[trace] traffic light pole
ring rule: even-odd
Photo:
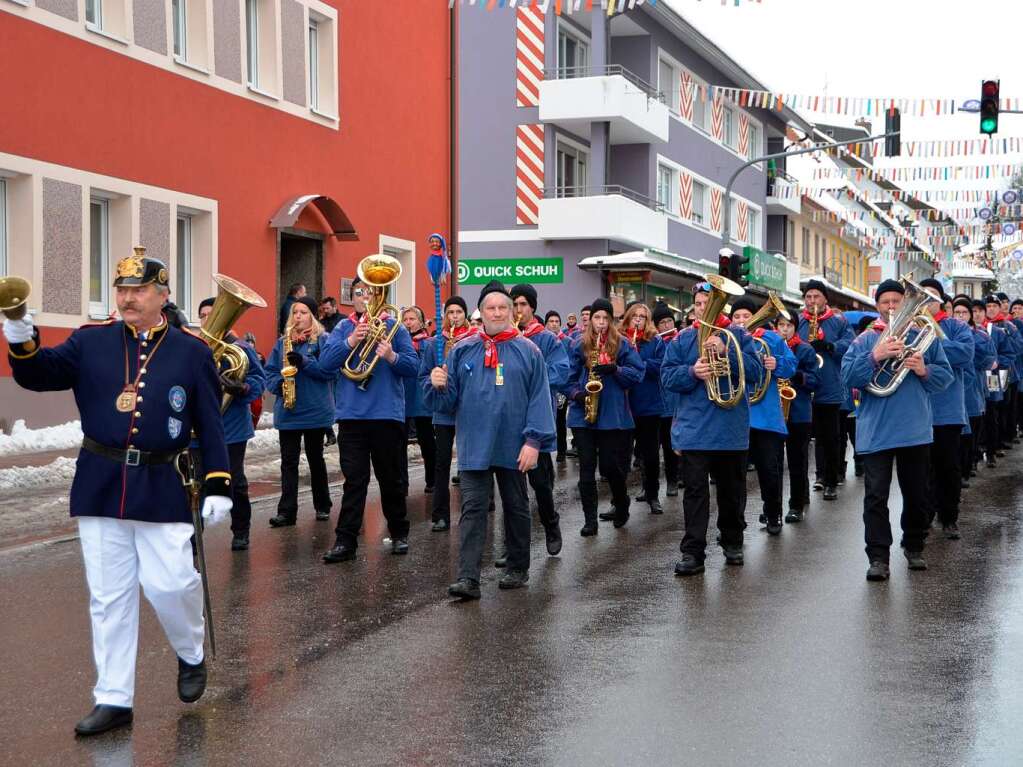
[[[728,248],[730,240],[730,203],[732,187],[740,174],[749,167],[761,162],[811,153],[826,151],[830,149],[853,144],[871,142],[898,136],[900,135],[900,130],[863,138],[850,140],[794,150],[770,154],[750,160],[739,167],[731,176],[725,190],[722,235],[722,248]]]

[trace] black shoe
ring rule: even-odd
[[[426,485],[424,488],[424,493],[427,494],[433,494],[434,492],[434,486],[432,485]]]
[[[509,569],[506,573],[500,580],[498,585],[500,589],[505,590],[516,589],[524,587],[528,582],[529,578],[528,571]]]
[[[317,510],[315,513],[315,519],[318,521],[329,521],[331,512],[329,508],[325,510]]]
[[[767,532],[769,535],[776,536],[781,534],[783,528],[781,518],[774,520],[769,520],[767,524]]]
[[[560,454],[556,456],[556,463],[561,464],[567,463],[566,462],[566,455],[564,454]]]
[[[994,455],[998,458],[1004,458],[1006,454],[1004,450],[996,450]]]
[[[275,516],[269,519],[270,526],[276,528],[290,526],[294,526],[296,523],[296,517],[285,515],[279,513]]]
[[[546,547],[549,555],[554,556],[558,555],[561,551],[563,542],[559,524],[555,524],[545,528]]]
[[[75,725],[75,731],[77,735],[86,737],[99,734],[113,729],[131,724],[133,720],[133,709],[103,704],[95,705],[93,710]]]
[[[969,489],[970,485],[969,481],[965,479],[961,479],[961,489]]]
[[[986,463],[987,468],[991,469],[996,468],[996,462],[994,458],[989,458]]]
[[[922,571],[927,569],[927,565],[922,555],[922,551],[911,551],[903,549],[903,552],[907,560],[909,569],[916,571]]]
[[[961,537],[957,524],[953,523],[948,525],[943,525],[943,533],[948,540],[959,540]]]
[[[677,487],[678,489],[682,489],[684,488],[684,484],[680,479],[677,483]]]
[[[496,503],[494,499],[489,500],[488,508],[488,512],[494,512],[496,509]]]
[[[460,483],[460,476],[456,474],[456,475],[451,478],[451,484],[455,485],[459,485]]]
[[[481,594],[478,582],[470,579],[463,578],[448,586],[448,594],[463,601],[474,600],[480,599]]]
[[[598,534],[598,528],[597,524],[593,523],[586,523],[580,530],[580,535],[583,537],[587,537],[594,536]]]
[[[818,479],[813,483],[813,491],[820,491],[824,489],[824,485],[822,480]]]
[[[674,570],[676,576],[689,576],[703,573],[705,569],[703,562],[699,561],[693,554],[683,554],[681,560],[676,562]]]
[[[619,513],[616,508],[616,514],[612,521],[614,528],[618,529],[626,525],[630,517],[629,511]]]
[[[576,448],[572,447],[567,449],[565,455],[568,457],[576,458],[577,457],[577,453]]]
[[[752,462],[748,462],[746,470],[748,474],[749,473],[754,472],[756,468],[755,466]]]
[[[650,513],[655,515],[659,515],[664,513],[663,508],[659,500],[655,499],[649,502],[650,509]]]
[[[445,519],[434,520],[431,526],[431,532],[442,532],[450,530],[450,524],[449,520]]]
[[[666,497],[678,497],[678,486],[674,483],[668,483],[668,486],[666,490]]]
[[[888,580],[890,573],[889,564],[881,560],[872,560],[866,574],[866,580],[875,582]]]
[[[840,477],[837,481],[836,486],[844,486],[845,482],[845,481],[844,477]]]
[[[638,458],[634,458],[632,464],[632,468],[639,468],[643,465],[642,464],[641,460]]]
[[[646,497],[645,493],[635,497],[636,502],[646,502]]]
[[[617,515],[614,507],[612,506],[609,511],[600,513],[598,516],[601,521],[611,521],[615,519]]]
[[[767,519],[766,514],[761,513],[758,518],[758,520],[759,524],[766,525],[767,521]]]
[[[178,691],[179,699],[183,702],[189,703],[197,701],[204,693],[207,681],[207,670],[205,659],[196,665],[188,664],[178,656]]]
[[[833,486],[829,486],[824,489],[823,499],[827,501],[832,501],[837,500],[838,496],[836,488]]]
[[[863,477],[865,469],[861,463],[856,463],[854,469],[854,477]]]
[[[237,551],[249,549],[249,538],[248,534],[239,534],[233,536],[231,544],[231,551]]]
[[[507,552],[503,552],[500,556],[494,559],[494,564],[495,568],[502,568],[502,569],[507,567]]]
[[[409,550],[409,545],[406,538],[396,538],[392,540],[391,549],[391,553],[394,555],[407,555]]]
[[[969,475],[970,478],[973,478],[977,476],[977,467],[975,463],[973,470],[972,468]]]
[[[803,521],[804,517],[804,513],[802,509],[790,509],[786,515],[784,521],[787,523],[797,523]]]
[[[743,551],[741,546],[729,546],[723,547],[723,551],[726,562],[726,564],[736,566],[742,566],[744,563],[744,558]]]
[[[355,559],[357,550],[356,546],[341,542],[337,542],[334,547],[324,554],[322,558],[324,563],[331,564]]]

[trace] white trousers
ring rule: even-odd
[[[94,695],[97,704],[131,707],[133,703],[139,620],[139,584],[155,611],[173,650],[187,663],[196,664],[203,660],[204,619],[201,579],[194,566],[190,541],[194,526],[184,523],[152,523],[100,517],[78,517],[79,531],[90,598],[93,650],[97,673]]]

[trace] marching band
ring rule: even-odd
[[[251,405],[265,393],[274,396],[273,423],[280,436],[281,494],[271,527],[294,526],[297,520],[299,453],[305,444],[316,520],[329,520],[332,508],[324,451],[336,422],[343,484],[335,545],[322,556],[328,565],[356,558],[372,467],[394,555],[408,554],[407,445],[413,423],[423,455],[432,532],[451,530],[451,483],[460,478],[459,570],[447,593],[460,600],[479,600],[483,554],[496,481],[504,532],[502,590],[528,584],[531,521],[527,484],[532,487],[550,556],[560,553],[566,508],[555,497],[556,465],[577,454],[583,537],[596,536],[600,518],[621,529],[630,519],[629,474],[634,452],[642,473],[642,502],[660,515],[662,462],[666,499],[682,494],[684,529],[675,574],[690,577],[705,572],[713,483],[724,564],[742,566],[749,465],[755,468],[767,535],[804,520],[811,504],[808,449],[813,439],[822,499],[833,502],[845,479],[845,433],[853,442],[857,478],[863,476],[863,518],[868,581],[889,579],[892,538],[888,502],[894,469],[902,496],[901,545],[910,570],[926,570],[923,553],[932,523],[950,540],[959,539],[960,496],[984,459],[990,468],[1020,441],[1023,361],[1023,299],[948,297],[939,281],[884,280],[875,291],[876,308],[857,335],[843,313],[829,305],[828,285],[810,279],[797,318],[772,293],[761,303],[725,277],[709,275],[693,289],[693,323],[686,327],[673,306],[632,302],[619,317],[612,302],[600,296],[562,323],[558,311],[539,314],[537,290],[531,285],[486,284],[471,319],[464,299],[453,295],[443,304],[442,327],[431,336],[422,309],[386,304],[386,289],[402,273],[398,261],[382,254],[363,258],[352,291],[353,313],[328,329],[318,320],[321,304],[294,289],[281,316],[282,327],[264,366],[252,347],[229,332],[243,310],[266,303],[238,282],[218,276],[221,293],[199,305],[199,330],[180,329],[164,314],[170,289],[166,266],[139,249],[118,264],[114,281],[120,318],[82,328],[48,349],[23,306],[28,289],[5,308],[4,332],[15,382],[33,391],[74,390],[85,435],[71,497],[71,515],[77,518],[89,591],[96,670],[95,707],[75,728],[79,735],[94,735],[132,722],[140,584],[177,655],[180,699],[197,701],[206,686],[205,633],[214,652],[212,616],[205,581],[201,528],[231,514],[233,551],[248,549],[251,511],[244,468],[246,445],[254,433]],[[598,474],[609,484],[611,506],[598,515]]]

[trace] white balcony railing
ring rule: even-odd
[[[545,198],[540,200],[538,234],[542,239],[553,240],[582,239],[610,239],[636,247],[666,250],[668,233],[667,220],[659,204],[627,188],[618,186],[606,186],[589,189],[562,187],[545,189]]]

